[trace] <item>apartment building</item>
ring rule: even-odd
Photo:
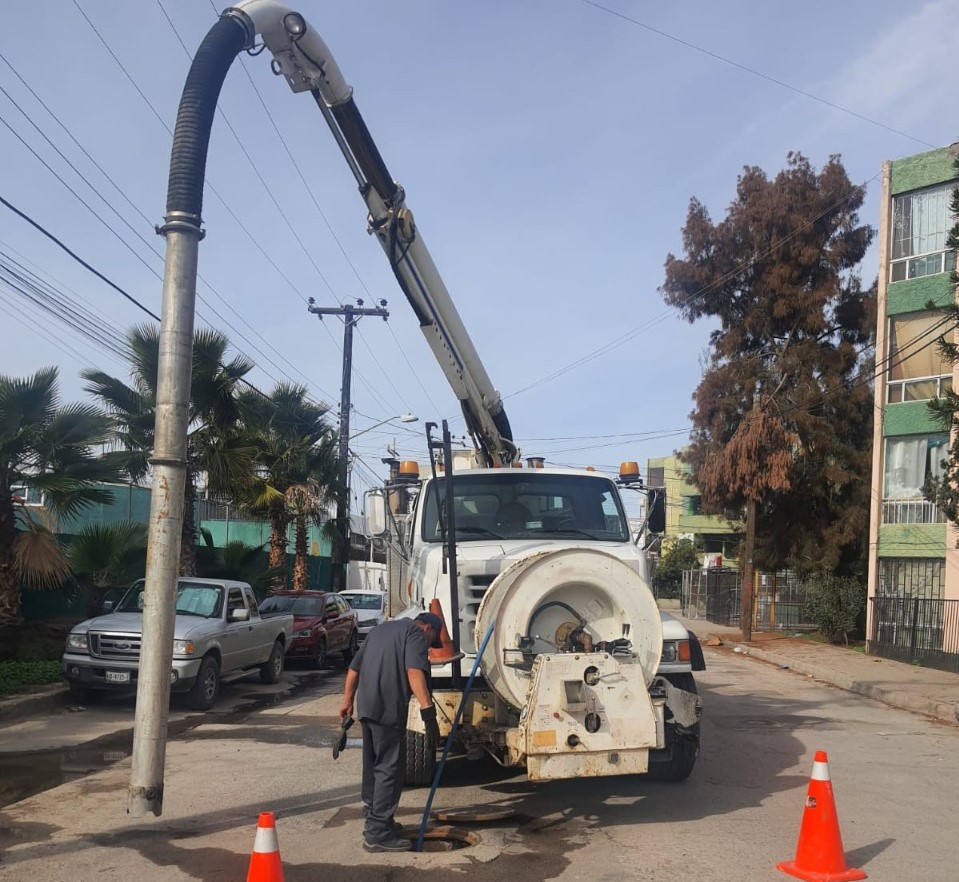
[[[949,432],[928,412],[928,401],[959,383],[956,366],[941,357],[936,342],[941,335],[955,333],[942,308],[957,301],[951,277],[957,255],[946,248],[947,235],[954,221],[949,206],[957,178],[955,162],[959,145],[955,145],[883,163],[880,228],[874,436],[870,536],[868,633],[871,652],[917,640],[929,650],[955,650],[956,634],[943,610],[958,605],[938,602],[959,598],[959,554],[956,531],[922,492],[927,480],[940,474],[949,444]]]

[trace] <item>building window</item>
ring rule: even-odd
[[[885,597],[901,597],[927,599],[942,599],[944,579],[944,559],[912,558],[880,558],[876,596]]]
[[[921,498],[923,487],[929,479],[939,480],[943,473],[943,462],[947,458],[948,437],[947,433],[928,436],[912,436],[886,439],[883,495],[885,499]]]
[[[658,467],[648,467],[647,484],[648,488],[661,488],[665,487],[665,467],[662,466]]]
[[[947,329],[944,313],[931,311],[891,317],[889,321],[889,367],[887,383],[887,403],[929,399],[945,395],[952,387],[952,363],[940,353],[937,342]]]
[[[702,514],[702,497],[698,495],[683,496],[683,514],[690,516],[696,516]]]
[[[955,268],[955,253],[946,249],[946,240],[952,221],[949,211],[949,205],[953,184],[946,184],[897,196],[893,200],[892,223],[892,254],[890,280],[894,282],[950,271]]]

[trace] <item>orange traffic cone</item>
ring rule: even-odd
[[[283,882],[283,874],[279,850],[274,816],[273,812],[262,812],[259,816],[257,829],[247,878],[247,882]]]
[[[848,882],[865,879],[866,875],[861,869],[847,868],[829,772],[826,751],[817,751],[814,758],[814,764],[808,789],[795,860],[776,864],[777,868],[786,873],[808,882]]]
[[[429,648],[429,661],[431,665],[439,665],[448,663],[464,657],[464,653],[457,652],[446,625],[440,601],[435,598],[430,601],[429,612],[439,617],[443,624],[440,634],[440,638],[443,645],[440,649]]]

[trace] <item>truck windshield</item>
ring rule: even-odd
[[[181,615],[193,615],[207,618],[220,616],[223,593],[222,586],[191,582],[180,580],[177,587],[176,614]],[[142,612],[144,600],[144,583],[141,579],[129,589],[115,609],[114,612]]]
[[[628,523],[615,485],[608,478],[577,475],[549,474],[526,471],[497,474],[458,474],[453,477],[456,532],[457,541],[479,541],[493,539],[579,538],[623,542],[629,541]],[[426,490],[422,535],[425,542],[441,542],[442,538],[434,490],[431,485]],[[445,488],[441,486],[441,504],[445,507]]]

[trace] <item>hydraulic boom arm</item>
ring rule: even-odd
[[[369,229],[381,243],[397,280],[416,315],[424,335],[462,407],[467,427],[488,465],[507,465],[518,456],[502,401],[482,363],[405,202],[405,192],[392,178],[354,101],[353,96],[325,42],[299,13],[274,0],[246,0],[222,13],[241,22],[249,35],[247,48],[251,48],[258,33],[273,56],[273,71],[283,75],[294,92],[311,92],[358,183],[359,190],[367,206]]]

